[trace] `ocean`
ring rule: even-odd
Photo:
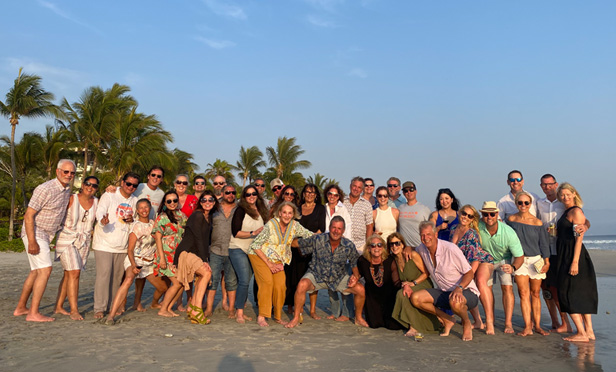
[[[616,235],[596,235],[594,236],[585,236],[583,242],[587,249],[610,250],[616,250]]]

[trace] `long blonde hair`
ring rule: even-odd
[[[473,213],[473,216],[470,223],[469,228],[475,230],[479,238],[479,242],[481,245],[481,236],[479,233],[479,213],[474,206],[468,204],[461,207],[459,211],[465,211],[466,208],[470,209]]]
[[[557,190],[557,196],[558,200],[562,202],[561,197],[561,191],[565,189],[568,190],[574,194],[574,204],[578,207],[583,207],[583,201],[580,195],[577,191],[570,183],[566,182],[565,182],[561,184],[560,185]]]

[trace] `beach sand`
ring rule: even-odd
[[[286,371],[307,369],[341,371],[408,371],[417,369],[435,371],[611,371],[616,369],[616,320],[616,251],[591,251],[598,276],[599,290],[599,314],[593,318],[597,341],[586,344],[575,344],[563,341],[560,335],[522,337],[502,334],[503,322],[502,303],[498,294],[496,300],[497,334],[489,337],[482,331],[475,331],[473,342],[461,342],[461,325],[456,325],[449,337],[427,335],[423,342],[415,342],[403,336],[403,332],[358,327],[349,322],[336,322],[324,319],[330,308],[326,292],[319,294],[318,311],[323,319],[318,321],[305,317],[303,324],[294,329],[286,329],[277,323],[262,329],[253,321],[241,326],[223,314],[217,294],[217,307],[210,326],[194,325],[183,317],[170,319],[157,316],[153,309],[143,313],[128,310],[113,326],[107,326],[93,318],[94,255],[90,254],[87,271],[82,274],[79,302],[85,321],[71,321],[67,316],[55,315],[56,321],[42,324],[26,322],[24,317],[11,316],[29,268],[26,253],[0,253],[1,281],[0,292],[0,371],[122,371],[126,370],[139,371]],[[60,263],[54,263],[53,272],[42,302],[42,314],[51,315],[61,272]],[[519,312],[518,298],[513,321],[517,332],[524,325]],[[150,303],[153,288],[147,283],[143,303]],[[549,329],[550,319],[543,303],[542,325]],[[246,314],[254,317],[253,304],[247,304]],[[132,306],[132,290],[127,304]]]

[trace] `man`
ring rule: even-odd
[[[470,265],[458,246],[450,242],[438,239],[437,229],[432,221],[424,221],[420,223],[419,229],[422,243],[417,249],[436,288],[420,290],[412,293],[411,300],[414,306],[424,311],[435,315],[440,318],[444,326],[444,331],[440,336],[447,336],[455,323],[455,319],[440,309],[451,310],[462,319],[463,331],[462,341],[472,341],[472,325],[467,312],[477,306],[478,302],[479,291],[473,280],[474,274]]]
[[[366,199],[361,198],[361,194],[364,189],[364,179],[358,176],[353,178],[350,185],[350,192],[343,202],[349,213],[351,218],[351,240],[360,254],[362,253],[367,238],[373,234],[374,222],[373,223],[372,205]]]
[[[205,190],[206,186],[206,181],[205,177],[200,175],[196,175],[193,179],[193,191],[195,196],[199,199]]]
[[[236,205],[236,191],[234,185],[226,185],[223,189],[223,197],[218,211],[213,214],[212,223],[212,231],[210,249],[210,259],[209,263],[212,273],[211,286],[208,288],[205,315],[208,316],[212,314],[214,300],[218,285],[221,281],[221,273],[224,272],[224,283],[222,287],[222,306],[224,310],[228,310],[230,319],[235,316],[235,297],[238,283],[236,275],[231,263],[228,252],[230,240],[232,236],[232,221]]]
[[[512,275],[524,262],[523,249],[517,235],[513,229],[503,222],[498,220],[499,210],[494,201],[485,201],[481,209],[482,217],[479,226],[482,248],[494,257],[494,269],[493,278],[486,283],[478,283],[486,316],[486,334],[494,334],[494,301],[492,288],[494,280],[498,277],[501,284],[503,305],[505,316],[505,333],[514,333],[512,325],[512,316],[515,303]]]
[[[403,236],[407,245],[414,248],[420,245],[421,241],[419,233],[419,226],[421,222],[429,220],[430,210],[428,207],[417,201],[417,189],[415,183],[407,180],[403,185],[402,190],[407,200],[406,204],[400,205],[399,210],[398,230]]]
[[[365,327],[369,327],[362,314],[365,299],[365,289],[359,281],[359,273],[357,267],[358,251],[351,241],[343,237],[345,226],[345,220],[340,216],[335,216],[331,219],[328,233],[316,234],[309,238],[294,241],[293,246],[299,248],[302,255],[312,255],[308,270],[299,283],[294,298],[294,317],[285,327],[290,328],[294,327],[300,322],[307,292],[312,293],[319,290],[326,289],[337,291],[347,294],[354,294],[355,311],[356,315],[355,324]],[[352,275],[347,274],[346,262],[350,263],[352,270]]]
[[[220,201],[222,197],[222,190],[225,185],[226,185],[226,181],[224,177],[219,175],[216,175],[213,179],[212,184],[214,193],[218,200]]]
[[[401,196],[400,192],[400,188],[401,182],[398,178],[394,177],[390,177],[387,182],[387,187],[389,195],[389,199],[388,204],[390,207],[397,208],[406,203],[407,201],[404,196]]]
[[[152,206],[149,217],[150,219],[154,220],[155,218],[165,192],[159,188],[159,186],[164,176],[164,171],[162,167],[155,165],[148,172],[146,183],[141,183],[133,193],[137,200],[144,198],[148,199]],[[114,188],[107,192],[115,192],[116,189]],[[142,282],[145,283],[145,278]]]
[[[377,208],[378,206],[378,202],[374,196],[375,186],[374,182],[372,178],[364,178],[364,190],[362,196],[365,199],[371,203],[373,210]]]
[[[501,221],[506,221],[507,217],[518,212],[517,206],[515,204],[515,197],[519,191],[523,191],[524,181],[522,174],[519,170],[513,170],[508,174],[507,183],[510,188],[510,192],[501,198],[498,202],[497,207],[499,210],[499,217]],[[539,197],[535,194],[530,192],[532,198],[532,202],[529,211],[533,216],[537,216],[536,207],[536,201]]]
[[[258,177],[254,179],[254,183],[253,183],[257,191],[261,196],[266,206],[267,205],[268,205],[270,201],[267,197],[266,192],[266,188],[264,179],[260,177]]]
[[[268,208],[271,208],[276,201],[280,196],[281,192],[285,185],[284,184],[279,178],[276,178],[271,181],[270,182],[270,187],[273,193],[273,195],[272,200],[269,201]]]
[[[109,308],[121,283],[124,270],[123,266],[127,251],[128,238],[137,200],[133,193],[139,184],[139,176],[132,172],[127,172],[122,179],[121,186],[113,193],[106,193],[101,196],[96,213],[97,224],[94,231],[93,242],[93,248],[95,252],[96,266],[96,275],[94,293],[94,315],[95,319],[101,319]]]
[[[30,265],[31,270],[24,283],[19,301],[13,315],[17,316],[26,315],[26,321],[43,322],[53,321],[54,318],[42,315],[39,311],[40,303],[48,282],[52,269],[52,262],[50,254],[50,243],[61,228],[66,212],[71,193],[71,184],[74,178],[76,170],[75,163],[71,160],[63,159],[58,162],[56,172],[56,178],[37,186],[34,191],[26,211],[22,228],[22,238]],[[29,310],[27,306],[27,301],[32,294],[32,300]]]

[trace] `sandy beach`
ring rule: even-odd
[[[64,370],[89,371],[198,371],[285,371],[310,369],[317,370],[364,371],[403,371],[421,369],[436,371],[613,371],[616,367],[616,357],[613,352],[616,347],[616,251],[591,251],[598,277],[599,291],[599,314],[593,318],[597,342],[580,345],[563,341],[559,335],[521,337],[503,334],[503,313],[500,298],[496,299],[497,334],[489,337],[482,331],[475,331],[473,342],[462,342],[460,338],[462,327],[456,324],[450,337],[426,336],[423,342],[415,342],[403,336],[403,331],[360,328],[349,322],[340,323],[325,319],[330,307],[325,293],[319,294],[318,311],[324,319],[317,321],[306,317],[303,324],[294,329],[287,329],[277,324],[262,329],[253,321],[242,326],[227,318],[220,307],[218,295],[216,311],[209,326],[193,325],[182,317],[170,319],[157,316],[153,309],[143,313],[130,310],[118,319],[117,325],[107,326],[93,318],[94,254],[90,255],[87,271],[82,274],[79,302],[85,321],[71,321],[67,316],[55,315],[56,322],[42,324],[30,323],[12,314],[29,268],[26,253],[0,253],[0,266],[3,280],[0,289],[0,371]],[[54,263],[53,272],[42,302],[42,314],[51,315],[61,272],[60,263]],[[513,320],[516,331],[522,328],[518,298]],[[147,283],[143,303],[151,301],[152,287]],[[548,329],[550,322],[544,303],[542,322]],[[253,303],[247,305],[247,315],[254,316]],[[128,304],[133,304],[130,290]]]

